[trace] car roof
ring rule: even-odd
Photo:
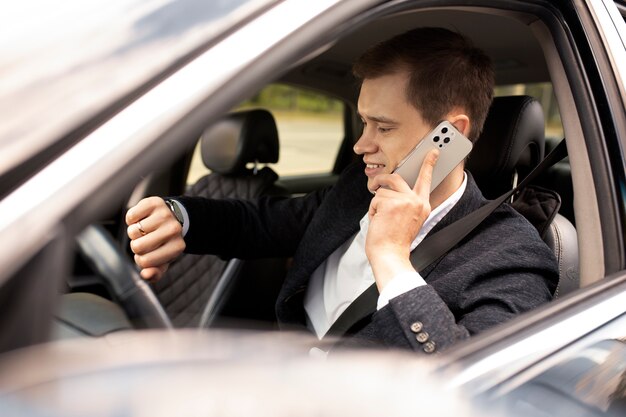
[[[461,33],[471,39],[475,45],[485,51],[492,59],[496,72],[496,84],[501,85],[542,82],[550,80],[543,52],[529,25],[533,18],[520,13],[508,16],[504,13],[482,12],[478,9],[453,9],[447,7],[442,9],[400,11],[369,22],[360,27],[334,43],[327,45],[326,49],[314,58],[294,67],[282,78],[283,82],[307,86],[329,91],[345,99],[354,100],[356,93],[355,85],[351,76],[351,63],[370,46],[375,43],[416,27],[444,27]]]
[[[169,73],[193,57],[197,51],[234,28],[274,0],[237,0],[216,3],[209,7],[197,0],[184,0],[176,2],[133,0],[110,1],[96,0],[90,2],[70,1],[60,7],[32,1],[17,2],[2,6],[0,30],[0,112],[3,118],[0,124],[0,184],[16,183],[28,175],[29,161],[42,151],[51,153],[33,163],[40,165],[58,155],[112,114]],[[8,192],[0,187],[0,197]],[[35,7],[39,13],[31,13]]]

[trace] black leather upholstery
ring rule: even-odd
[[[154,290],[172,320],[175,327],[193,327],[198,325],[205,306],[218,284],[219,279],[229,262],[212,255],[198,255],[184,254],[172,264],[167,272],[161,280],[153,285]],[[233,198],[250,199],[271,192],[277,176],[271,169],[266,167],[259,171],[257,175],[248,175],[241,177],[226,177],[216,173],[210,174],[200,179],[186,194],[193,196],[201,196],[209,198]]]
[[[536,181],[544,187],[554,190],[561,196],[562,202],[559,213],[551,224],[544,239],[553,250],[559,263],[559,282],[554,297],[560,297],[580,288],[578,243],[573,205],[573,187],[569,157],[554,165],[539,177]],[[546,140],[546,154],[556,147],[563,139],[551,138]]]
[[[544,117],[542,108],[537,100],[528,96],[495,97],[490,110],[483,131],[472,152],[466,166],[473,175],[482,192],[487,198],[494,199],[511,189],[513,177],[516,172],[519,176],[518,183],[543,159],[546,145],[544,133]],[[576,230],[566,217],[558,213],[549,223],[549,227],[541,228],[543,239],[553,251],[559,265],[559,283],[554,297],[561,296],[579,287],[578,276],[578,244]],[[557,191],[562,191],[544,180],[558,165],[557,163],[552,169],[542,175],[541,186]],[[571,194],[565,196],[565,207],[571,207]],[[514,205],[526,206],[528,202],[516,201]]]
[[[557,258],[559,269],[559,282],[554,297],[561,297],[579,288],[579,254],[578,249],[577,232],[570,221],[558,213],[546,233],[544,240],[553,251]]]
[[[471,172],[484,195],[491,199],[498,197],[511,188],[514,172],[518,173],[520,179],[524,177],[527,173],[543,159],[545,142],[544,131],[544,116],[540,103],[532,97],[526,96],[508,96],[495,98],[491,107],[482,132],[466,164],[467,169]]]
[[[573,207],[573,186],[569,158],[565,158],[564,160],[557,163],[544,173],[541,176],[536,182],[547,188],[552,189],[558,192],[562,199],[562,205],[559,212],[569,220],[574,226],[576,225]],[[555,148],[562,139],[558,138],[546,138],[546,154],[551,150]]]
[[[268,194],[283,194],[282,190],[273,185],[279,176],[267,166],[259,171],[245,168],[248,162],[276,162],[278,158],[278,134],[273,116],[265,110],[252,110],[227,115],[206,130],[201,139],[202,158],[206,166],[213,171],[196,182],[188,191],[186,195],[210,198],[230,198],[249,199]],[[175,327],[194,327],[199,325],[206,306],[222,278],[229,261],[210,255],[196,255],[184,254],[172,264],[162,279],[152,287],[172,320]],[[245,269],[242,265],[237,265],[236,272]],[[207,318],[215,315],[205,313]],[[225,287],[223,282],[219,288]],[[233,281],[238,276],[232,276]]]

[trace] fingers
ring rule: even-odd
[[[170,210],[162,199],[158,197],[151,197],[142,200],[135,206],[128,210],[126,217],[126,221],[128,226],[127,231],[128,237],[132,240],[138,239],[143,236],[148,235],[166,225],[173,228],[178,222],[173,215]]]
[[[130,245],[131,249],[135,254],[142,255],[159,248],[167,242],[178,239],[182,240],[182,227],[177,221],[169,222],[161,224],[157,230],[148,229],[146,235],[140,236],[131,240]],[[130,225],[129,229],[133,230],[138,228],[134,225]]]
[[[182,253],[186,247],[182,234],[182,227],[165,203],[163,199],[156,197],[151,197],[142,200],[135,206],[128,210],[125,218],[128,225],[127,234],[131,240],[130,245],[131,249],[135,255],[135,263],[142,268],[141,275],[146,280],[158,280],[168,268],[168,264]]]
[[[375,215],[379,208],[380,204],[388,199],[396,197],[397,192],[396,188],[402,188],[402,182],[409,192],[408,186],[400,176],[396,174],[391,174],[387,175],[381,174],[374,179],[374,183],[377,183],[377,178],[382,177],[378,183],[379,187],[374,196],[370,202],[368,214],[370,220]]]
[[[183,239],[174,239],[167,242],[158,248],[142,254],[135,254],[134,259],[136,264],[140,266],[143,269],[156,267],[159,268],[166,264],[168,264],[182,253],[186,247]]]
[[[396,216],[400,214],[413,213],[423,220],[427,218],[430,211],[429,199],[420,198],[413,193],[399,193],[395,191],[387,189],[380,189],[372,199],[369,208],[368,215],[371,221],[373,216],[380,212],[386,213],[387,215]]]
[[[417,180],[413,189],[417,195],[421,197],[426,200],[429,199],[432,180],[432,176],[434,168],[438,159],[439,154],[439,150],[433,149],[427,153],[423,163],[420,170]]]
[[[373,187],[378,187],[376,192],[370,203],[368,214],[369,220],[381,210],[394,213],[398,210],[404,210],[409,209],[415,213],[420,213],[420,219],[424,213],[423,222],[430,212],[430,191],[433,171],[439,156],[439,152],[436,148],[427,153],[421,166],[419,175],[414,188],[412,190],[399,174],[382,174],[375,177],[373,183]]]
[[[135,253],[137,253],[133,245],[140,241],[143,242],[136,248],[140,251],[144,251],[149,247],[148,242],[154,242],[158,240],[164,240],[176,237],[182,233],[182,227],[172,214],[167,207],[153,212],[150,216],[128,226],[127,229],[127,234],[131,241],[131,247]],[[152,248],[160,245],[153,243]]]
[[[127,229],[127,234],[128,236],[131,240],[131,242],[136,239],[138,239],[144,236],[148,233],[144,227],[144,223],[146,223],[145,220],[142,224],[142,222],[137,222],[130,225]]]
[[[165,264],[160,267],[156,267],[141,269],[140,276],[147,281],[156,282],[160,280],[165,272],[167,271],[169,264]]]
[[[389,191],[390,190],[402,192],[412,191],[404,180],[399,174],[380,174],[373,179],[372,186],[373,189],[376,189],[376,193],[382,192],[385,190]]]
[[[144,199],[143,199],[136,205],[128,210],[126,214],[126,224],[130,226],[148,217],[156,210],[162,206],[168,209],[164,202],[160,197],[149,197]],[[141,226],[146,226],[143,222]]]

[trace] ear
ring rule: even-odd
[[[470,120],[468,116],[464,114],[460,113],[456,113],[452,114],[449,114],[446,118],[449,122],[453,124],[457,130],[467,137],[470,131]]]

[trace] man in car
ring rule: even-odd
[[[380,294],[373,314],[353,327],[347,342],[402,347],[425,353],[435,352],[550,300],[558,278],[557,265],[553,255],[532,226],[509,206],[502,206],[444,256],[418,273],[408,258],[426,235],[442,228],[486,203],[470,174],[460,164],[430,193],[431,176],[439,154],[435,150],[428,153],[413,189],[393,171],[410,150],[442,120],[447,120],[473,141],[479,136],[492,99],[494,75],[489,59],[459,34],[440,28],[423,28],[404,33],[371,48],[354,64],[354,73],[362,83],[357,108],[365,127],[353,150],[364,160],[346,169],[335,186],[300,198],[262,198],[256,201],[212,200],[183,196],[167,202],[155,196],[141,201],[127,212],[128,233],[143,279],[157,280],[180,253],[213,253],[225,257],[294,257],[276,304],[277,321],[285,326],[300,324],[322,338],[345,309],[374,282]],[[172,213],[178,211],[183,225]]]

